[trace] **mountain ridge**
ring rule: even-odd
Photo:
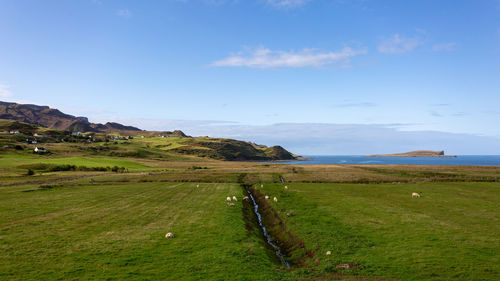
[[[89,122],[87,117],[75,116],[61,112],[60,110],[52,108],[48,106],[43,106],[31,104],[21,104],[10,102],[6,102],[0,101],[0,119],[4,119],[13,120],[53,129],[66,130],[74,132],[78,131],[83,132],[100,132],[123,131],[143,131],[140,129],[132,126],[128,126],[113,122],[108,122],[104,124]]]

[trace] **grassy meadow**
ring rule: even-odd
[[[289,165],[273,163],[224,161],[172,152],[193,144],[193,139],[149,137],[103,144],[75,143],[44,143],[51,153],[46,155],[32,154],[31,148],[15,149],[8,137],[4,141],[10,146],[0,151],[0,280],[315,280],[500,280],[500,167],[454,166],[360,165]],[[246,193],[245,184],[254,190],[265,225],[292,264],[291,268],[285,267],[266,243],[250,202],[242,200]],[[226,196],[237,196],[239,200],[229,207]],[[176,238],[165,239],[166,232],[172,232]],[[413,191],[421,194],[421,198],[411,198]]]

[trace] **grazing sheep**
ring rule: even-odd
[[[266,194],[265,199],[268,200],[269,198],[268,194],[267,196]]]
[[[199,184],[197,184],[196,186],[198,189],[199,185]]]
[[[232,203],[227,203],[228,206],[234,206],[236,204]]]
[[[231,201],[231,197],[228,196],[226,199],[227,201]]]
[[[327,251],[326,254],[327,255],[331,255],[331,251]]]
[[[173,234],[169,232],[169,234],[168,232],[165,236],[165,238],[169,239],[170,238],[174,238],[174,235]]]
[[[420,198],[420,194],[416,193],[412,193],[412,197]]]
[[[275,197],[273,198],[274,202],[277,202],[279,200]]]
[[[238,201],[236,196],[234,196],[231,198],[235,201]]]
[[[261,189],[263,186],[263,184],[261,184]]]
[[[287,190],[288,190],[288,186],[285,186],[284,189]]]
[[[247,197],[246,195],[243,199],[244,201],[248,201],[249,199],[248,195]]]

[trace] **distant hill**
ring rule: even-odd
[[[404,153],[388,154],[370,155],[365,156],[367,157],[457,157],[453,155],[445,155],[443,151],[418,150],[417,151],[413,151]]]
[[[0,102],[0,133],[0,145],[19,145],[34,137],[35,133],[40,133],[45,136],[37,140],[49,145],[51,143],[61,143],[63,138],[66,142],[90,142],[88,136],[94,136],[95,142],[122,140],[126,138],[127,142],[133,142],[138,145],[126,149],[126,145],[117,144],[115,150],[106,152],[110,155],[115,156],[155,155],[160,156],[164,153],[170,153],[224,160],[234,160],[238,161],[253,160],[291,160],[297,157],[279,145],[270,147],[249,142],[231,139],[202,137],[189,137],[180,130],[168,131],[144,131],[138,128],[111,122],[104,124],[90,123],[86,117],[76,117],[46,106]],[[85,134],[74,136],[73,132],[80,132]],[[10,131],[20,131],[16,134],[10,134]],[[129,141],[130,135],[136,139]],[[102,147],[94,149],[100,151]]]
[[[65,130],[75,132],[102,132],[125,131],[141,131],[140,129],[135,127],[122,125],[122,124],[110,122],[103,124],[90,123],[86,117],[76,117],[72,115],[66,114],[56,109],[51,108],[47,106],[41,106],[29,104],[21,104],[5,102],[0,101],[0,119],[5,119],[18,121],[52,129]]]

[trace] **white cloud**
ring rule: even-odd
[[[132,16],[132,14],[129,10],[125,8],[126,9],[120,9],[117,11],[117,15],[121,17],[128,18]]]
[[[399,54],[406,53],[411,51],[423,43],[423,42],[419,37],[409,38],[402,37],[398,34],[394,34],[391,38],[383,40],[378,47],[378,51],[382,53],[389,54]]]
[[[319,67],[339,63],[348,63],[349,59],[357,55],[366,53],[366,50],[354,50],[349,47],[345,47],[341,50],[337,52],[321,52],[315,49],[304,49],[298,52],[292,51],[273,51],[267,48],[259,47],[260,48],[250,49],[247,53],[240,52],[218,61],[214,62],[210,65],[219,67],[228,66],[233,66],[257,68],[273,68],[290,67],[294,68],[307,67]]]
[[[12,92],[9,90],[10,86],[5,84],[0,84],[0,98],[9,98],[13,96]]]
[[[433,51],[451,51],[455,50],[456,44],[455,42],[447,42],[449,43],[445,43],[435,44],[432,48]]]
[[[266,0],[267,3],[272,6],[282,8],[294,8],[305,5],[307,3],[311,1],[309,0]]]

